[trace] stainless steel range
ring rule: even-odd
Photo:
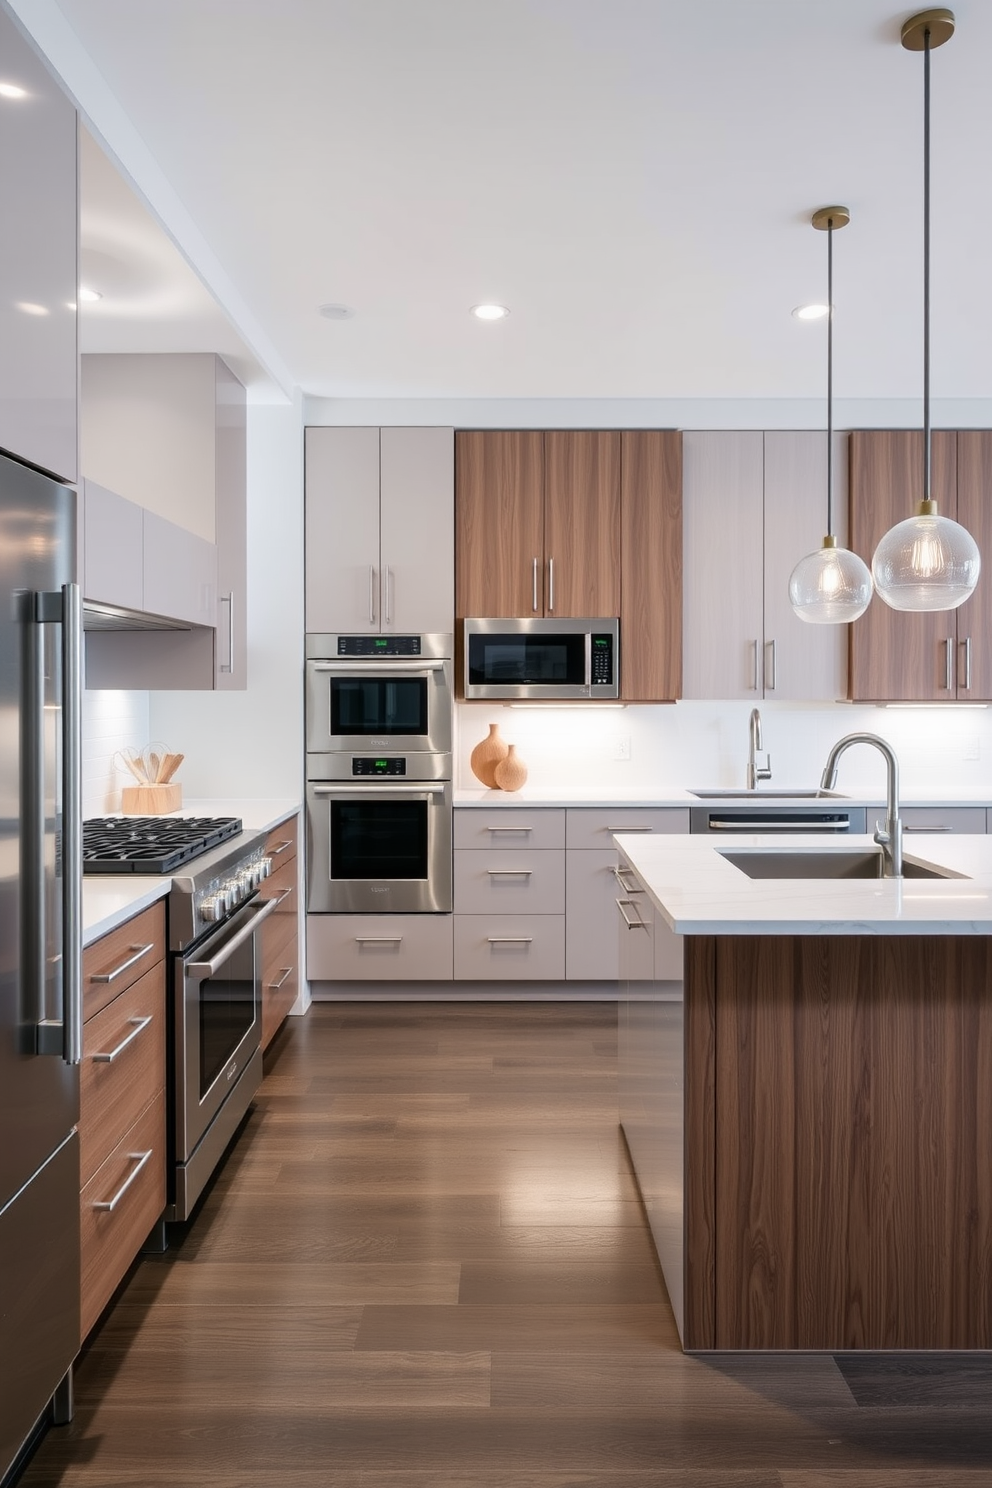
[[[243,831],[239,819],[107,818],[84,822],[84,873],[171,873],[172,885],[168,900],[169,980],[169,1202],[165,1217],[169,1220],[187,1220],[213,1170],[241,1122],[261,1081],[261,924],[277,905],[258,892],[270,870],[262,833]]]

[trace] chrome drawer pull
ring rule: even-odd
[[[290,839],[272,847],[267,850],[267,856],[271,857],[280,855],[294,845],[292,839]]]
[[[619,899],[615,901],[628,930],[640,929],[647,929],[646,923],[638,918],[632,921],[625,912],[625,907],[636,908],[631,901]]]
[[[111,1051],[98,1053],[91,1055],[93,1062],[113,1063],[128,1046],[153,1020],[153,1014],[142,1017],[133,1017],[128,1020],[133,1027],[131,1032]]]
[[[625,894],[643,894],[645,890],[639,887],[633,887],[626,882],[624,876],[627,870],[617,865],[610,870]]]
[[[528,944],[533,942],[533,936],[527,936],[509,937],[511,936],[495,937],[490,936],[486,938],[490,944]]]
[[[490,826],[485,829],[491,834],[532,833],[534,827],[529,826]]]
[[[403,936],[399,936],[373,936],[353,937],[358,945],[370,944],[402,944]]]
[[[270,903],[275,906],[279,905],[294,892],[295,885],[292,885],[280,891],[277,895],[270,899],[264,899],[260,902],[267,904]]]
[[[269,984],[267,990],[278,991],[286,981],[292,973],[293,967],[282,968],[282,974],[277,981]]]
[[[904,824],[904,832],[909,833],[947,833],[953,830],[948,824],[921,825],[914,825]]]
[[[508,870],[495,870],[489,869],[485,871],[490,876],[532,876],[533,870],[520,869]]]
[[[608,826],[603,829],[608,833],[653,833],[655,829],[649,825],[628,825],[626,826]]]
[[[129,1153],[128,1158],[137,1164],[110,1201],[94,1202],[92,1207],[99,1211],[113,1212],[129,1188],[134,1182],[153,1154],[153,1148],[141,1153]]]
[[[147,954],[155,948],[153,942],[142,946],[130,946],[129,949],[135,953],[109,973],[91,975],[90,982],[105,984],[110,983],[133,966]]]

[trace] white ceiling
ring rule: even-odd
[[[921,392],[922,59],[898,44],[904,11],[883,0],[9,0],[52,56],[94,128],[109,144],[275,380],[324,397],[795,398],[823,396],[826,330],[792,319],[793,306],[825,295],[826,239],[808,225],[811,210],[836,201],[850,206],[853,224],[835,238],[835,390],[846,398],[913,398]],[[992,398],[992,311],[985,283],[992,218],[987,172],[992,134],[992,3],[971,0],[957,7],[958,35],[933,57],[933,395]],[[205,349],[188,338],[231,335],[213,304],[167,306],[154,290],[155,261],[132,274],[127,316],[102,303],[99,334],[140,349]],[[84,203],[84,267],[123,257],[115,207],[104,217],[95,195]],[[491,298],[511,307],[508,321],[484,326],[468,315],[470,305]],[[333,323],[316,312],[328,300],[354,306],[354,319]]]

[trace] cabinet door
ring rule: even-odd
[[[5,9],[0,8],[0,49],[4,82],[24,90],[24,97],[0,97],[0,200],[3,204],[0,231],[0,448],[68,481],[77,479],[77,146],[75,110]]]
[[[957,434],[957,520],[964,525],[976,541],[985,564],[974,595],[956,611],[957,641],[956,690],[958,699],[984,701],[992,700],[992,501],[988,498],[992,488],[992,430],[967,430]]]
[[[83,483],[82,519],[83,577],[83,598],[139,611],[144,607],[143,569],[143,511],[139,506],[86,479]]]
[[[380,432],[380,484],[381,630],[399,633],[454,633],[454,434],[449,428],[383,428]]]
[[[192,624],[211,627],[216,625],[217,551],[214,544],[150,512],[143,512],[143,577],[144,609],[149,613],[187,621]]]
[[[876,595],[865,614],[850,627],[850,696],[855,701],[939,701],[954,697],[954,664],[958,624],[954,612],[914,613],[895,611]],[[869,562],[880,539],[892,525],[912,515],[923,491],[923,435],[919,430],[858,430],[850,434],[850,546]],[[944,515],[956,515],[956,436],[948,431],[935,431],[932,446],[932,490]]]
[[[614,874],[618,863],[616,849],[570,850],[566,855],[566,926],[565,975],[568,980],[602,980],[616,982],[619,976],[619,943],[615,928],[617,917],[616,899],[625,897]]]
[[[621,438],[619,431],[566,430],[545,432],[545,615],[554,618],[620,616],[620,460]]]
[[[342,428],[320,427],[305,430],[305,598],[306,630],[310,633],[368,633],[380,630],[379,489],[379,428]]]
[[[544,614],[544,434],[539,431],[465,431],[455,436],[456,613],[459,617],[530,617]]]
[[[819,431],[771,431],[764,434],[764,524],[765,552],[764,627],[764,698],[794,700],[835,700],[847,697],[847,627],[811,624],[800,620],[790,604],[788,589],[790,574],[800,559],[821,547],[826,528],[826,433]],[[847,509],[847,435],[835,435],[833,467],[835,528],[839,543],[846,543]]]
[[[683,609],[684,642],[683,697],[698,699],[759,699],[762,695],[763,589],[763,434],[758,431],[708,431],[683,434],[683,515],[684,537]]]
[[[621,437],[621,697],[626,701],[673,701],[681,695],[682,675],[682,435],[675,430],[624,431]]]

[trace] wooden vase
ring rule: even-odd
[[[508,746],[507,756],[495,765],[495,783],[501,790],[512,792],[520,789],[526,781],[528,773],[526,766],[517,753],[516,746],[512,744]]]
[[[470,759],[470,767],[477,778],[489,789],[496,788],[495,773],[497,765],[507,757],[508,746],[499,734],[499,725],[493,722],[489,727],[489,735],[474,747]]]

